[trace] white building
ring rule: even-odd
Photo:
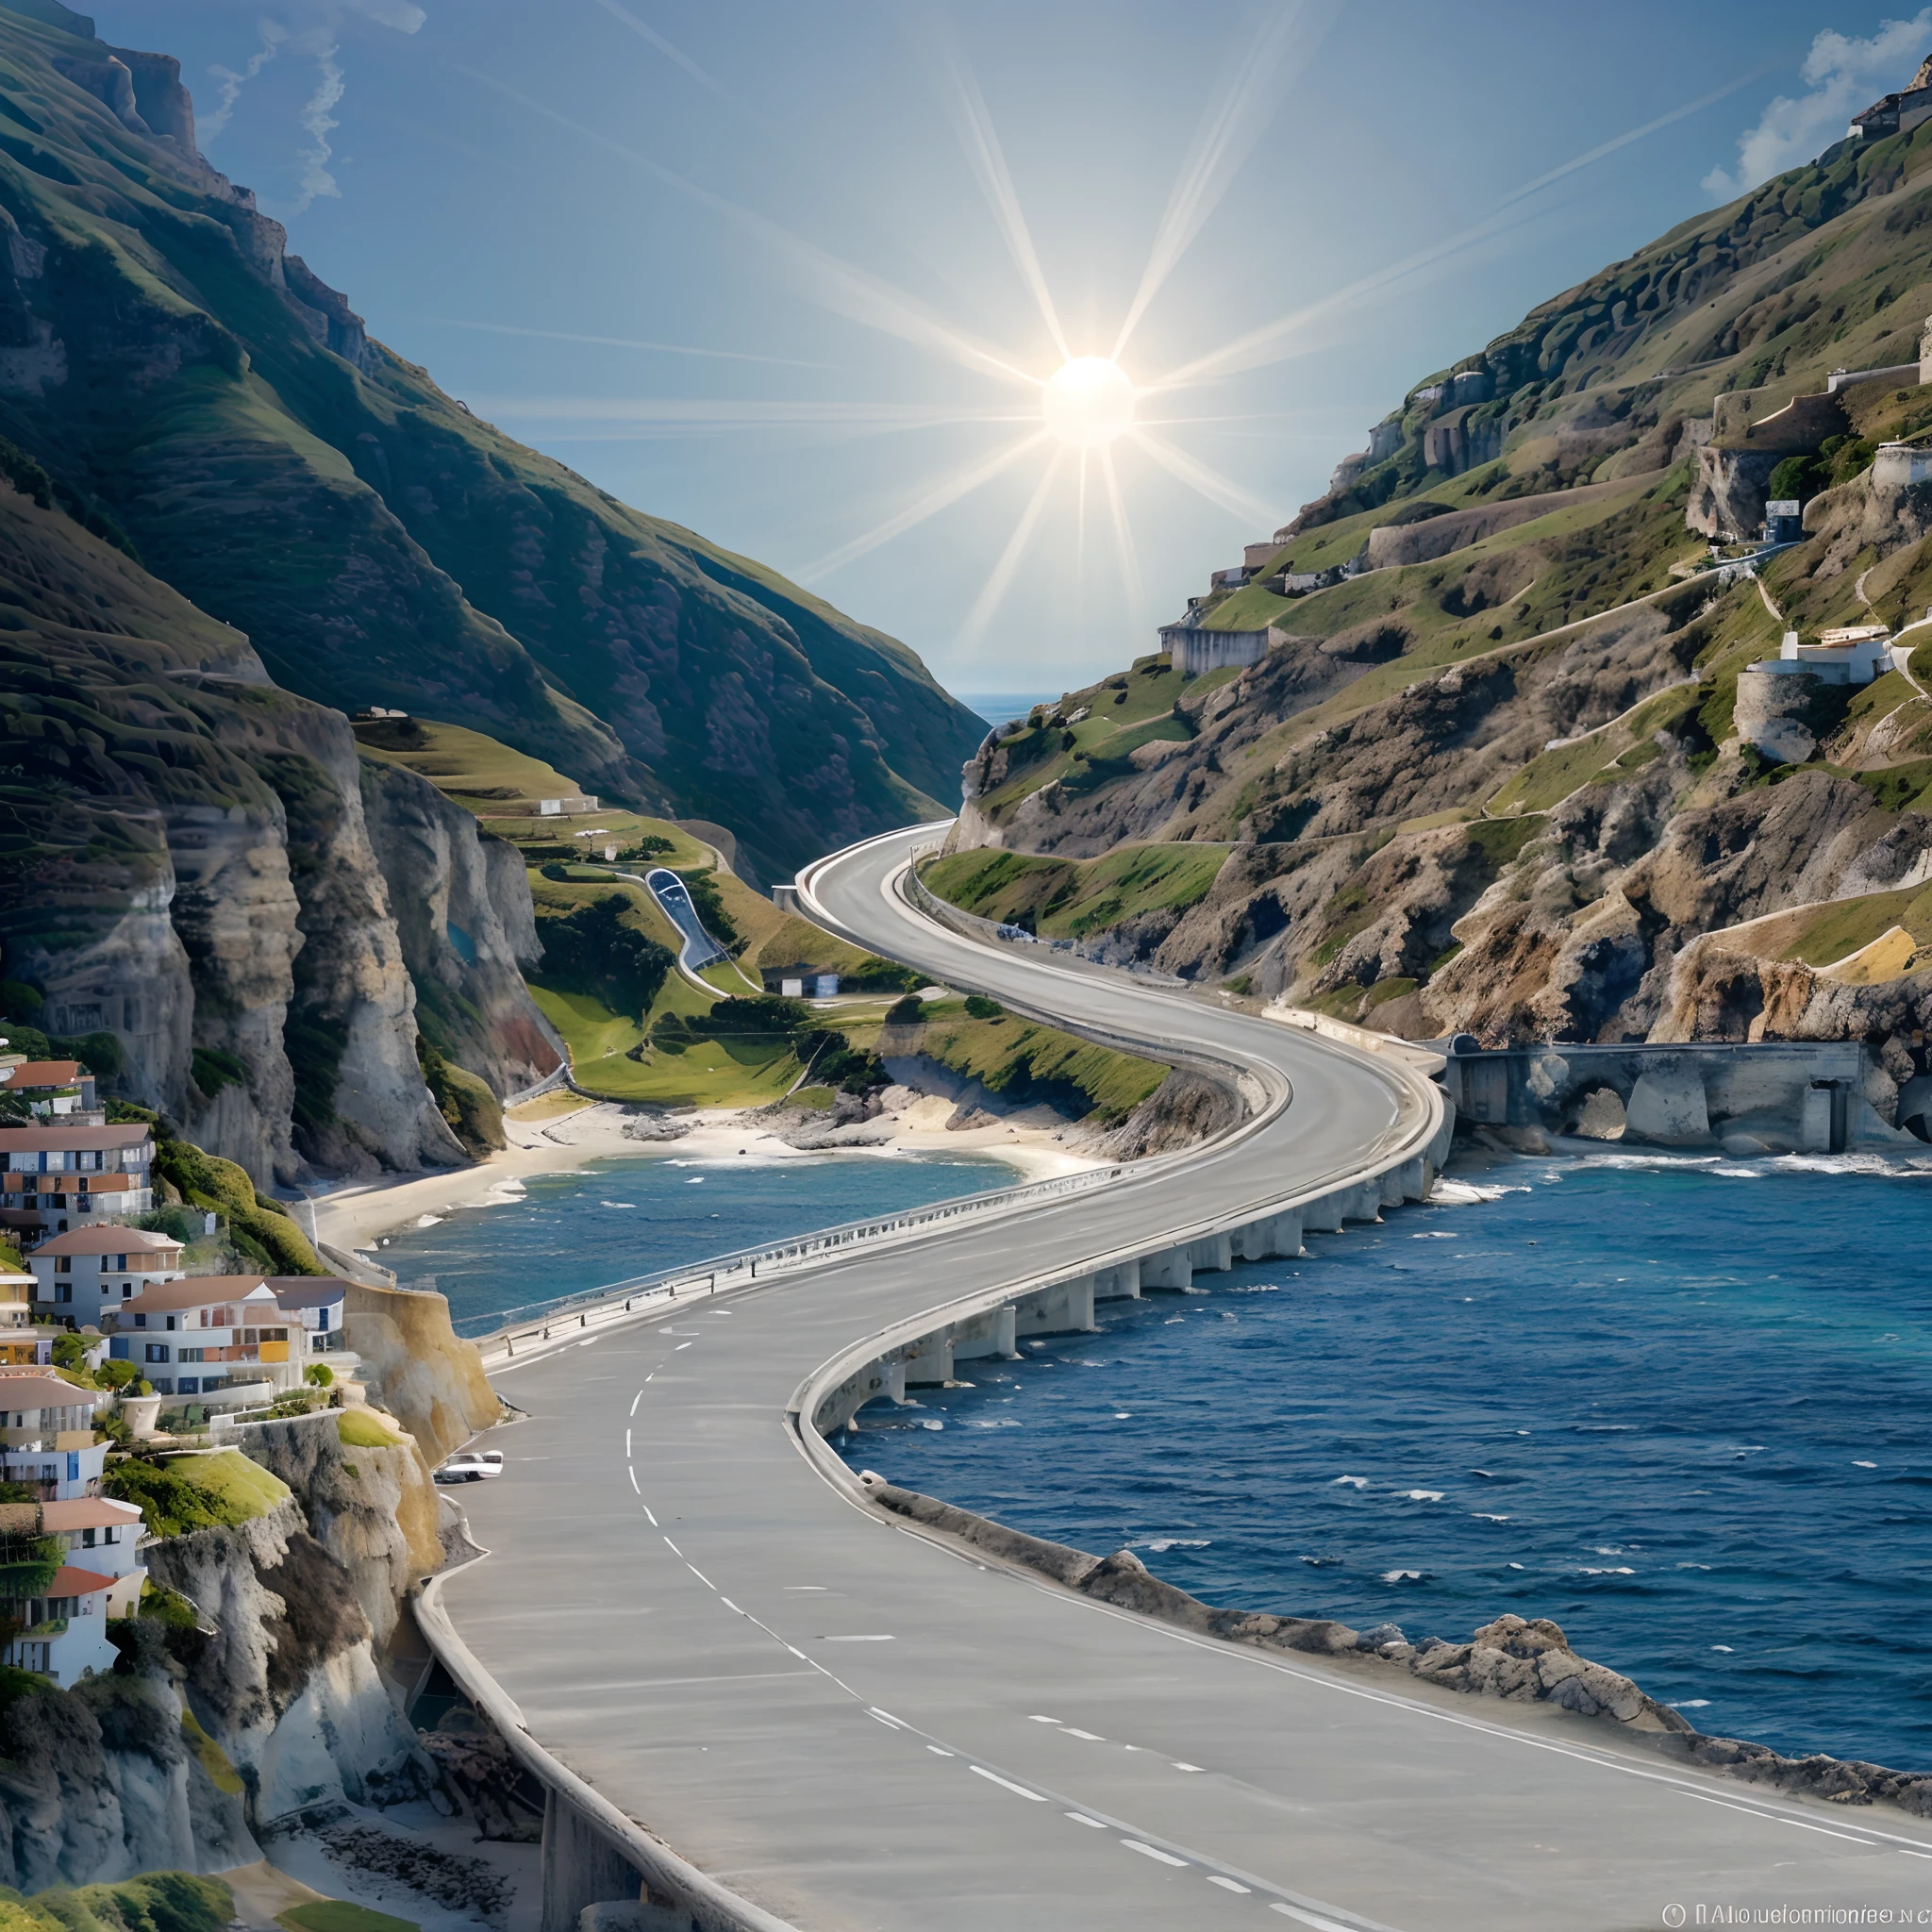
[[[0,1660],[16,1669],[42,1674],[58,1685],[70,1687],[88,1674],[110,1672],[118,1654],[108,1633],[108,1607],[115,1580],[79,1566],[68,1565],[58,1571],[43,1598],[21,1600],[16,1610],[21,1631],[0,1654]]]
[[[346,1345],[346,1313],[347,1283],[336,1276],[278,1276],[267,1280],[280,1311],[290,1324],[290,1365],[291,1382],[300,1382],[309,1367],[326,1366],[338,1381],[354,1378],[359,1367],[359,1357]]]
[[[89,1391],[30,1368],[0,1373],[0,1478],[34,1489],[42,1503],[97,1496],[107,1450],[105,1442],[96,1440],[93,1419],[96,1407],[111,1399],[103,1391]]]
[[[265,1275],[188,1276],[154,1285],[104,1317],[111,1357],[134,1362],[157,1393],[236,1406],[266,1401],[301,1381],[302,1354],[291,1345],[291,1318],[284,1314]]]
[[[147,1570],[142,1560],[142,1521],[139,1506],[104,1496],[45,1503],[40,1507],[42,1533],[61,1538],[69,1564],[108,1577],[112,1584],[106,1611],[109,1618],[135,1614]]]
[[[26,1258],[34,1277],[34,1312],[42,1318],[71,1319],[77,1325],[100,1325],[102,1315],[154,1285],[181,1277],[181,1242],[167,1235],[117,1224],[103,1224],[69,1230],[42,1241]]]
[[[108,1219],[125,1219],[152,1209],[151,1171],[155,1149],[151,1129],[138,1124],[42,1125],[0,1128],[0,1224],[33,1233],[44,1230],[58,1233]]]
[[[1889,629],[1882,625],[1861,625],[1822,631],[1813,642],[1803,643],[1797,631],[1785,632],[1779,658],[1749,665],[1748,672],[1769,675],[1812,674],[1827,684],[1867,685],[1891,668]]]

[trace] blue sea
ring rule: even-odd
[[[1051,691],[980,693],[960,695],[958,700],[986,722],[991,728],[998,729],[1009,722],[1024,718],[1035,705],[1057,705],[1063,693],[1058,690]]]
[[[1100,1305],[1101,1332],[1028,1344],[1024,1361],[961,1364],[972,1389],[918,1391],[919,1407],[869,1407],[841,1444],[851,1465],[1095,1554],[1129,1545],[1155,1573],[1212,1604],[1319,1615],[1458,1641],[1504,1610],[1558,1621],[1576,1650],[1626,1674],[1707,1732],[1932,1772],[1932,1174],[1875,1160],[1690,1160],[1616,1157],[1523,1159],[1469,1177],[1504,1193],[1481,1206],[1407,1208],[1379,1225],[1307,1238],[1307,1257],[1201,1276],[1193,1292]]]
[[[425,1218],[375,1251],[405,1287],[446,1294],[458,1333],[477,1336],[498,1328],[508,1311],[580,1293],[625,1278],[693,1264],[725,1252],[787,1240],[816,1229],[1015,1185],[1020,1177],[1009,1164],[991,1159],[885,1153],[822,1154],[807,1158],[681,1158],[674,1153],[607,1158],[577,1169],[498,1185],[491,1205]]]

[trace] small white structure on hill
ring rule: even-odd
[[[1779,658],[1748,666],[1750,672],[1773,675],[1813,674],[1824,683],[1863,686],[1890,669],[1890,632],[1884,625],[1857,625],[1822,631],[1813,643],[1802,643],[1797,631],[1785,632]]]

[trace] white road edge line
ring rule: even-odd
[[[970,1771],[1030,1801],[1043,1803],[1048,1801],[1041,1795],[982,1766],[974,1764],[968,1767]]]

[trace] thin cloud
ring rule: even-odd
[[[339,198],[340,189],[327,164],[333,156],[328,135],[340,125],[331,110],[340,103],[346,86],[343,71],[336,62],[337,46],[332,42],[314,50],[318,76],[316,87],[298,118],[311,143],[297,154],[300,167],[298,198],[289,211],[291,217],[305,212],[317,197]]]
[[[1932,28],[1932,6],[1907,21],[1885,21],[1872,37],[1857,40],[1828,29],[1815,36],[1799,75],[1809,91],[1794,99],[1780,94],[1766,107],[1757,123],[1739,138],[1736,169],[1713,168],[1701,184],[1715,204],[1731,200],[1775,175],[1807,162],[1845,134],[1850,117],[1885,93],[1901,88],[1925,54]]]
[[[216,108],[201,117],[196,129],[197,142],[204,151],[225,131],[242,91],[275,57],[288,38],[287,30],[275,21],[264,19],[259,24],[261,45],[240,72],[222,64],[212,64],[208,70],[219,85]]]

